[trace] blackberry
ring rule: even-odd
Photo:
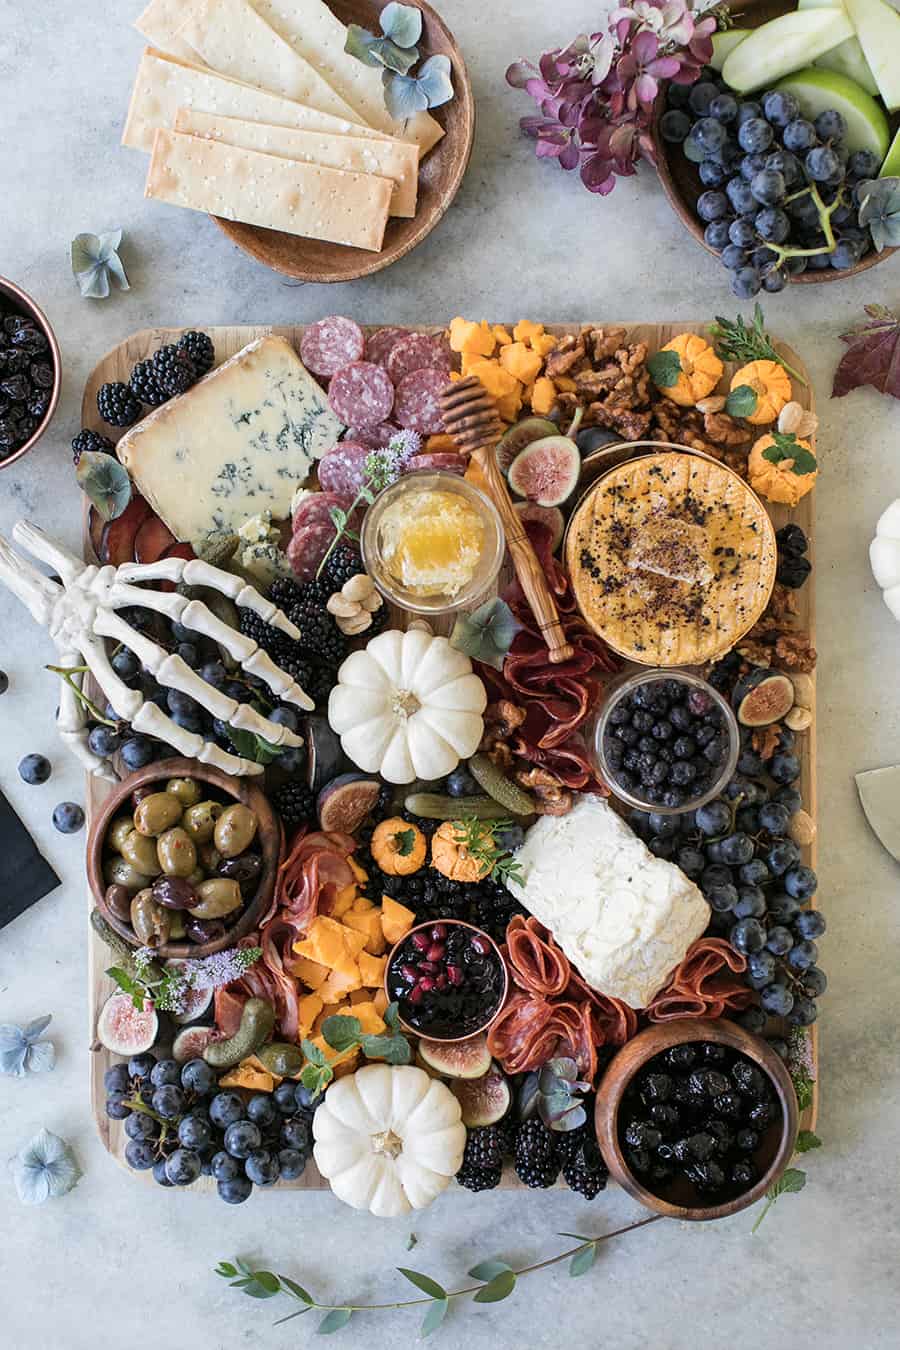
[[[288,578],[279,577],[273,582],[269,592],[271,600],[281,609],[286,612],[302,598],[301,588],[296,582]]]
[[[174,344],[166,344],[158,349],[151,359],[153,374],[157,384],[167,397],[177,396],[183,393],[196,382],[197,377],[194,365],[187,353],[178,349]]]
[[[90,452],[113,454],[114,450],[113,441],[99,433],[89,429],[82,429],[72,440],[73,463],[77,466],[83,453]]]
[[[257,643],[261,649],[277,660],[277,654],[291,655],[297,644],[278,629],[268,624],[251,609],[243,607],[239,611],[239,627],[241,633]]]
[[[168,396],[159,385],[156,378],[152,358],[137,362],[132,370],[129,380],[129,386],[134,394],[141,402],[150,406],[158,406],[165,402]]]
[[[496,1188],[499,1184],[502,1177],[502,1166],[483,1168],[469,1165],[465,1161],[456,1175],[457,1183],[474,1192],[478,1192]]]
[[[570,1189],[591,1200],[606,1187],[609,1174],[593,1134],[593,1128],[583,1127],[587,1130],[575,1149],[563,1164],[563,1177]]]
[[[503,1149],[500,1133],[497,1126],[472,1128],[468,1132],[463,1161],[456,1178],[459,1184],[473,1191],[492,1189],[498,1185],[502,1175],[503,1161]]]
[[[317,707],[325,704],[335,683],[335,679],[333,671],[317,663],[308,665],[309,674],[306,682],[302,686]],[[299,677],[294,676],[300,682]]]
[[[550,1133],[539,1118],[533,1117],[520,1124],[516,1134],[514,1160],[516,1174],[523,1183],[532,1188],[546,1188],[553,1185],[559,1173],[559,1162],[554,1141]]]
[[[296,781],[291,781],[276,790],[272,795],[272,803],[286,826],[293,828],[315,819],[315,793],[305,785]]]
[[[502,1156],[513,1156],[515,1149],[515,1141],[518,1128],[518,1123],[511,1111],[496,1125]]]
[[[142,414],[141,404],[134,395],[128,385],[121,382],[111,382],[101,386],[97,394],[97,405],[101,418],[110,425],[121,427],[130,426],[139,419]]]
[[[187,355],[195,370],[197,380],[212,370],[215,360],[215,351],[213,342],[206,333],[191,330],[184,333],[178,341],[176,345],[179,350]]]
[[[334,550],[328,559],[321,573],[321,579],[328,588],[330,594],[340,590],[351,577],[365,571],[359,551],[348,544],[340,544]]]
[[[336,670],[346,654],[347,640],[337,627],[333,618],[324,607],[324,603],[312,595],[307,595],[290,609],[289,618],[300,630],[299,647],[316,656],[321,663]]]

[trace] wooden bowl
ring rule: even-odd
[[[731,1021],[687,1018],[651,1025],[623,1047],[609,1065],[598,1089],[595,1108],[595,1126],[599,1146],[612,1177],[631,1195],[648,1209],[665,1216],[699,1222],[726,1217],[753,1205],[787,1168],[795,1149],[798,1126],[798,1110],[795,1090],[784,1064],[767,1043]],[[768,1076],[782,1110],[781,1120],[768,1126],[754,1159],[760,1169],[760,1178],[752,1188],[739,1197],[716,1205],[695,1205],[667,1200],[647,1189],[627,1165],[619,1138],[619,1112],[625,1091],[633,1076],[653,1057],[672,1046],[694,1041],[710,1041],[730,1047],[755,1063]]]
[[[61,391],[61,357],[57,340],[47,317],[30,296],[9,279],[0,276],[0,298],[9,301],[14,308],[33,321],[46,338],[49,345],[49,357],[54,369],[54,380],[48,407],[42,419],[30,437],[17,449],[4,458],[0,457],[0,470],[7,468],[20,459],[38,442],[47,429],[55,413]]]
[[[488,943],[501,971],[502,981],[500,996],[495,1009],[481,1026],[463,1036],[443,1036],[431,1035],[399,1018],[400,1025],[405,1032],[416,1037],[444,1044],[463,1043],[487,1032],[499,1015],[506,1001],[509,987],[509,973],[497,944],[486,932],[470,922],[456,919],[437,919],[415,925],[390,949],[385,965],[384,988],[389,1004],[392,1000],[389,978],[392,963],[399,950],[413,934],[440,924],[446,927],[462,927],[484,939]]]
[[[471,154],[475,127],[475,106],[471,85],[462,53],[445,23],[431,6],[422,0],[417,5],[423,16],[423,34],[418,47],[423,58],[442,53],[451,60],[454,99],[431,113],[445,130],[445,135],[420,163],[417,214],[411,219],[391,217],[386,228],[382,251],[377,252],[309,239],[240,222],[212,216],[219,228],[243,251],[279,273],[304,282],[328,283],[349,281],[382,270],[414,249],[437,225],[455,197],[464,176]],[[379,29],[378,17],[383,5],[372,0],[327,0],[331,9],[344,24],[356,23],[376,33]]]
[[[718,257],[718,253],[707,244],[704,238],[704,224],[696,214],[695,205],[700,194],[705,190],[699,178],[698,167],[685,157],[680,145],[672,145],[663,140],[659,132],[659,121],[666,108],[666,86],[662,85],[654,110],[653,133],[659,179],[673,210],[696,240],[709,252]],[[796,9],[795,0],[737,0],[730,7],[734,13],[736,26],[753,28]],[[865,272],[897,252],[897,248],[886,248],[881,252],[871,251],[853,268],[842,270],[807,271],[789,278],[791,284],[819,284],[837,281]],[[893,135],[897,128],[900,118],[888,114]],[[754,94],[747,96],[752,99],[758,96]]]
[[[112,821],[122,810],[134,790],[158,782],[162,785],[171,778],[189,777],[207,784],[219,794],[246,805],[256,814],[258,825],[257,839],[262,857],[263,865],[259,887],[234,925],[219,939],[203,944],[186,941],[166,943],[157,949],[161,958],[201,958],[230,947],[255,929],[272,902],[283,841],[281,821],[261,789],[248,779],[234,777],[218,769],[188,758],[172,758],[153,763],[131,774],[111,793],[92,822],[86,848],[86,860],[88,880],[96,905],[110,926],[131,946],[140,946],[131,927],[112,912],[105,902],[106,885],[102,873],[105,835]]]

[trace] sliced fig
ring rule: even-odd
[[[105,1048],[116,1054],[127,1057],[148,1051],[155,1043],[159,1030],[159,1020],[152,1003],[146,1002],[143,1009],[136,1008],[131,995],[120,991],[110,995],[100,1011],[97,1024],[97,1038]]]
[[[733,700],[739,722],[747,727],[762,727],[781,720],[789,713],[794,703],[794,690],[790,677],[763,669],[751,673],[738,682],[733,695]]]
[[[555,552],[562,540],[565,527],[565,521],[562,513],[558,507],[546,507],[530,501],[514,503],[514,508],[524,521],[535,521],[549,528],[551,536],[551,552]]]
[[[196,1058],[202,1058],[205,1050],[210,1044],[223,1037],[215,1026],[202,1026],[187,1026],[178,1031],[174,1039],[172,1049],[172,1056],[180,1065]]]
[[[455,1079],[480,1079],[491,1070],[492,1058],[487,1046],[486,1036],[480,1035],[466,1040],[455,1042],[434,1041],[425,1039],[419,1040],[419,1055],[429,1068],[444,1076]]]
[[[332,780],[318,793],[317,808],[321,830],[338,831],[347,834],[354,834],[367,818],[377,802],[381,786],[379,781],[360,773],[347,773]]]
[[[307,780],[309,787],[315,792],[321,791],[327,783],[333,780],[348,763],[343,753],[339,738],[331,728],[326,717],[319,715],[309,715],[306,720]]]
[[[521,451],[538,440],[558,435],[558,426],[544,417],[533,416],[519,421],[508,430],[498,443],[495,452],[497,463],[505,474]]]
[[[105,524],[102,531],[98,555],[102,563],[115,566],[134,561],[135,557],[135,537],[142,524],[151,514],[151,507],[141,495],[135,493],[126,509],[121,515]]]
[[[486,1074],[476,1079],[456,1079],[450,1085],[450,1089],[460,1103],[463,1123],[469,1128],[492,1125],[498,1122],[507,1114],[511,1101],[511,1093],[506,1077],[498,1065],[494,1063]]]
[[[171,1019],[178,1025],[185,1025],[195,1023],[206,1013],[212,1003],[213,993],[212,988],[187,988],[182,997],[182,1010],[178,1012],[170,1012]],[[184,961],[176,959],[170,959],[165,962],[165,969],[170,970],[176,970],[184,965]]]
[[[508,477],[511,489],[519,496],[545,507],[560,506],[576,491],[581,468],[581,458],[576,444],[566,436],[555,434],[535,441],[520,452],[509,468]]]
[[[158,561],[177,541],[163,521],[157,515],[151,515],[140,526],[135,536],[134,543],[135,558],[138,563],[147,564]]]

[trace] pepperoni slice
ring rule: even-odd
[[[448,375],[451,368],[451,353],[446,341],[441,335],[433,336],[417,333],[410,333],[392,347],[385,361],[387,371],[395,385],[412,372],[424,369],[441,369]]]
[[[295,531],[286,551],[289,563],[297,579],[304,582],[313,580],[320,564],[335,537],[335,527],[331,521],[303,526]]]
[[[365,351],[365,359],[375,364],[384,365],[393,348],[401,341],[409,335],[409,330],[397,327],[383,327],[368,336],[366,340]]]
[[[394,403],[394,389],[388,376],[383,368],[370,362],[354,361],[337,371],[331,380],[328,397],[330,406],[338,418],[347,425],[371,426],[383,423],[391,414]]]
[[[301,499],[292,517],[292,528],[294,532],[303,527],[331,522],[331,511],[335,508],[347,509],[352,498],[332,492],[313,492]]]
[[[372,451],[372,447],[362,443],[342,441],[330,451],[318,462],[318,479],[323,492],[331,493],[351,501],[357,496],[366,478],[365,463]]]
[[[434,368],[416,369],[402,378],[396,389],[394,415],[402,427],[409,428],[426,435],[439,433],[444,430],[440,402],[441,396],[448,383],[446,371]]]
[[[361,358],[365,349],[365,339],[361,328],[351,319],[336,315],[323,318],[305,329],[300,344],[300,353],[302,361],[313,374],[328,379],[345,366]]]

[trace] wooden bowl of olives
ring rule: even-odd
[[[232,946],[256,928],[272,902],[283,841],[281,822],[262,791],[249,780],[235,778],[216,768],[185,758],[174,758],[152,764],[128,776],[110,796],[93,822],[87,845],[87,876],[97,907],[112,928],[133,947],[150,947],[163,958],[198,958]]]

